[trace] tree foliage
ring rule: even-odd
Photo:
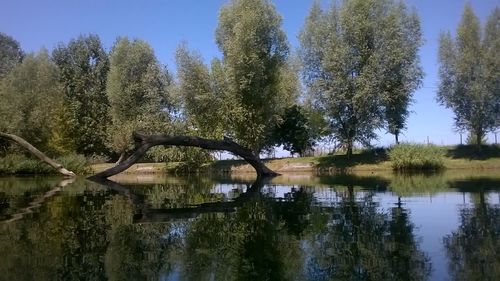
[[[455,117],[455,124],[458,130],[465,130],[476,136],[476,144],[481,145],[482,140],[486,133],[500,127],[500,59],[498,55],[500,51],[500,9],[496,8],[489,17],[484,33],[481,32],[481,26],[470,5],[466,5],[455,38],[449,32],[441,34],[439,44],[439,58],[440,66],[439,71],[440,81],[438,93],[438,101],[443,105],[453,110]]]
[[[4,77],[4,76],[18,64],[21,62],[24,56],[24,53],[21,48],[19,43],[14,39],[8,35],[0,32],[0,78]]]
[[[101,44],[100,38],[96,35],[86,35],[71,40],[67,45],[61,44],[53,51],[53,58],[60,71],[60,81],[63,85],[64,97],[64,105],[61,111],[58,126],[62,146],[66,146],[66,150],[72,150],[86,155],[106,153],[106,127],[109,122],[108,113],[108,102],[106,94],[106,80],[109,68],[108,56]]]
[[[297,153],[302,156],[306,150],[311,149],[314,144],[314,140],[313,131],[311,131],[309,119],[302,108],[297,105],[295,105],[286,109],[281,117],[282,121],[276,127],[275,132],[277,145],[283,145],[283,148],[293,153]]]
[[[228,116],[232,116],[231,111],[234,107],[232,103],[233,101],[226,91],[225,79],[221,63],[216,58],[212,63],[212,68],[210,69],[205,65],[200,54],[189,50],[186,45],[183,44],[178,47],[176,54],[176,61],[178,68],[179,89],[183,102],[183,108],[188,126],[192,126],[196,134],[204,137],[217,138],[222,138],[225,132],[225,128],[229,121]]]
[[[106,90],[110,105],[109,112],[113,123],[107,128],[110,141],[110,147],[118,153],[130,149],[133,143],[131,138],[132,132],[137,130],[149,133],[165,133],[170,129],[170,118],[169,111],[171,104],[168,88],[172,80],[169,74],[158,62],[151,47],[145,42],[141,40],[130,40],[126,38],[119,38],[113,47],[110,57],[110,66]]]
[[[419,84],[422,75],[418,62],[416,52],[421,43],[421,37],[417,15],[407,11],[403,3],[397,4],[393,1],[372,0],[374,1],[351,0],[342,2],[341,7],[334,3],[326,10],[322,10],[319,3],[315,2],[312,7],[300,36],[301,45],[300,54],[303,65],[303,76],[314,106],[323,113],[329,122],[334,136],[347,147],[348,156],[352,153],[352,148],[355,141],[366,144],[376,137],[375,130],[385,125],[395,133],[404,127],[412,92]]]
[[[281,29],[282,18],[277,14],[275,7],[267,0],[233,0],[223,7],[219,16],[219,22],[216,32],[216,42],[223,54],[222,62],[226,88],[235,104],[227,132],[256,153],[271,145],[270,137],[279,113],[295,98],[296,88],[287,80],[291,78],[287,62],[289,50],[285,33]]]
[[[12,133],[20,136],[25,139],[29,140],[32,144],[42,150],[52,152],[57,150],[52,141],[56,113],[62,104],[62,89],[58,81],[58,70],[55,64],[51,60],[46,50],[41,50],[39,53],[27,55],[21,64],[16,65],[5,77],[0,85],[0,124],[0,131]]]

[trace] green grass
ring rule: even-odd
[[[405,144],[400,144],[393,147],[389,152],[389,157],[393,169],[398,171],[421,170],[439,170],[444,168],[445,151],[443,148],[432,145],[414,144],[407,143]]]

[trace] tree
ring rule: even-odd
[[[372,0],[374,1],[351,0],[342,2],[340,7],[334,2],[326,12],[321,9],[319,2],[314,3],[299,38],[301,42],[300,56],[303,64],[303,76],[314,106],[326,116],[333,134],[347,149],[347,157],[351,156],[354,142],[369,145],[370,140],[376,138],[375,129],[381,128],[384,124],[396,135],[403,128],[408,112],[407,108],[411,100],[411,93],[419,84],[421,75],[416,52],[421,43],[421,37],[417,14],[407,12],[404,3],[397,4],[393,1]]]
[[[311,149],[314,144],[313,136],[310,127],[309,120],[302,108],[295,104],[294,106],[287,108],[281,117],[282,122],[278,124],[275,130],[277,145],[283,145],[284,149],[289,151],[292,153],[297,153],[301,156],[307,149]]]
[[[110,105],[109,114],[113,124],[107,128],[110,141],[110,147],[117,152],[121,153],[131,149],[133,143],[132,132],[137,130],[149,133],[169,132],[169,124],[170,118],[169,111],[171,103],[168,89],[172,80],[167,71],[162,68],[157,60],[151,47],[145,42],[137,39],[132,41],[127,38],[119,38],[113,47],[110,57],[110,68],[107,81],[107,94]]]
[[[500,62],[498,55],[500,51],[500,9],[496,8],[488,19],[484,35],[481,32],[480,22],[474,13],[470,5],[466,5],[457,32],[456,38],[452,38],[449,32],[441,34],[439,44],[439,58],[440,66],[439,70],[440,82],[437,97],[439,103],[453,110],[455,117],[455,127],[460,130],[467,130],[476,137],[476,143],[480,149],[483,138],[488,131],[492,131],[499,127],[500,111]]]
[[[4,77],[8,73],[18,64],[23,60],[24,54],[19,44],[16,40],[9,36],[5,34],[0,32],[0,78]]]
[[[385,47],[381,50],[386,53],[381,56],[381,65],[384,66],[382,71],[384,79],[382,87],[382,103],[387,131],[395,136],[396,145],[399,143],[399,135],[406,127],[406,121],[410,112],[408,108],[412,101],[413,92],[420,87],[423,76],[423,72],[420,66],[420,61],[418,55],[418,51],[423,42],[422,37],[419,18],[415,11],[409,12],[402,2],[391,7],[386,17],[382,22],[383,25],[379,27],[383,35]]]
[[[0,98],[2,101],[0,104],[0,131],[6,132],[18,135],[23,138],[28,140],[35,146],[44,151],[54,152],[56,149],[51,142],[56,112],[62,104],[62,89],[58,81],[59,75],[57,67],[51,60],[46,50],[41,50],[39,53],[26,56],[22,63],[14,67],[4,78],[0,86]]]
[[[200,54],[188,50],[186,45],[182,44],[177,50],[176,55],[176,62],[178,66],[179,90],[182,97],[184,113],[189,127],[194,127],[195,134],[201,136],[222,139],[224,132],[225,125],[229,122],[227,116],[231,116],[231,109],[232,109],[230,97],[226,92],[223,84],[224,78],[222,67],[219,60],[213,61],[211,70],[204,64]]]
[[[285,88],[289,64],[287,62],[289,50],[285,33],[281,29],[281,18],[277,13],[275,7],[267,0],[232,0],[220,11],[219,22],[216,32],[216,42],[223,54],[222,63],[228,91],[235,106],[233,110],[227,132],[241,143],[251,149],[258,155],[263,149],[272,145],[271,134],[276,123],[278,114],[295,99],[296,88]]]
[[[103,48],[98,35],[86,35],[72,40],[66,45],[60,44],[53,52],[53,58],[60,71],[60,80],[63,86],[64,96],[64,105],[60,113],[59,134],[62,141],[61,145],[65,146],[67,150],[72,150],[86,155],[106,153],[106,127],[109,122],[108,113],[108,100],[106,94],[106,80],[109,68],[108,56]]]

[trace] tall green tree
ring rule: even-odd
[[[406,127],[406,122],[410,112],[409,107],[412,102],[413,92],[419,88],[423,77],[423,73],[418,54],[419,48],[423,42],[419,18],[415,11],[409,11],[402,1],[389,8],[385,17],[382,21],[382,25],[378,27],[382,35],[384,47],[381,49],[384,53],[380,58],[380,63],[383,67],[381,70],[383,79],[381,87],[382,101],[382,105],[384,113],[384,121],[387,131],[395,136],[396,143],[399,143],[399,135]]]
[[[62,104],[62,89],[59,83],[59,73],[57,67],[51,60],[46,50],[42,50],[36,54],[30,54],[25,57],[22,63],[16,66],[4,77],[0,86],[0,125],[0,131],[12,133],[30,141],[34,146],[46,151],[53,151],[55,150],[51,143],[56,113]]]
[[[455,115],[455,127],[460,130],[467,130],[476,137],[476,143],[479,148],[486,133],[500,127],[500,59],[498,55],[500,51],[500,9],[496,8],[489,17],[484,33],[482,33],[479,20],[475,15],[470,5],[466,5],[455,38],[448,32],[441,34],[439,44],[439,58],[440,66],[439,71],[440,81],[437,98],[440,103],[448,108],[452,109]]]
[[[220,61],[215,59],[212,64],[212,69],[209,69],[204,63],[200,54],[189,50],[186,45],[183,44],[178,47],[176,54],[177,71],[179,82],[179,91],[183,101],[183,107],[188,127],[193,127],[197,134],[204,137],[217,138],[222,138],[225,132],[224,129],[228,120],[227,116],[231,116],[231,97],[227,94],[225,84],[224,86],[225,76]]]
[[[12,68],[21,62],[24,56],[24,53],[21,48],[19,42],[18,42],[10,36],[6,34],[0,32],[0,78],[4,77]]]
[[[107,94],[110,105],[109,110],[112,122],[108,129],[109,140],[111,148],[117,152],[123,152],[131,148],[133,141],[131,137],[133,131],[137,130],[148,133],[166,133],[170,128],[170,118],[169,111],[171,104],[168,88],[172,81],[169,74],[159,63],[152,48],[143,40],[130,40],[126,37],[117,39],[110,56],[110,68],[107,83]]]
[[[62,44],[53,50],[53,58],[60,70],[60,80],[63,85],[64,95],[64,106],[60,113],[59,127],[62,144],[69,149],[86,155],[106,153],[106,128],[110,121],[108,117],[108,100],[106,94],[106,81],[109,68],[109,60],[98,36],[93,34],[79,37],[70,41],[67,45]]]
[[[419,22],[416,14],[407,10],[404,4],[393,1],[371,0],[347,0],[338,5],[336,1],[326,10],[322,10],[318,1],[313,4],[300,35],[301,46],[300,55],[303,65],[303,76],[314,106],[324,114],[330,124],[333,136],[339,140],[347,149],[347,156],[351,155],[354,142],[367,144],[376,137],[375,130],[385,125],[393,133],[397,135],[404,126],[407,115],[412,92],[419,84],[422,76],[416,53],[421,41]]]
[[[228,133],[257,154],[267,147],[272,145],[272,131],[278,120],[277,116],[294,98],[297,89],[287,87],[287,61],[289,50],[286,36],[281,27],[282,20],[272,3],[267,0],[232,0],[220,11],[219,22],[216,32],[216,42],[223,54],[222,63],[227,83],[227,90],[230,94],[235,105],[228,128]]]

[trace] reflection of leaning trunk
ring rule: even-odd
[[[61,181],[53,188],[42,195],[36,198],[27,205],[29,206],[25,208],[20,210],[20,212],[13,214],[11,218],[3,222],[11,222],[16,221],[24,217],[24,215],[31,213],[33,213],[33,210],[41,207],[44,202],[48,199],[56,195],[66,186],[74,182],[75,178],[73,177],[71,178],[65,179]]]
[[[36,148],[21,137],[11,134],[0,132],[0,138],[3,138],[12,141],[16,143],[25,149],[31,154],[50,166],[54,168],[60,173],[66,176],[70,177],[74,177],[76,175],[72,172],[63,167],[63,165],[50,158]]]
[[[144,198],[133,193],[131,189],[111,180],[99,178],[91,178],[89,179],[104,186],[126,197],[128,197],[135,206],[136,213],[134,216],[134,223],[157,222],[163,222],[181,219],[195,218],[204,213],[227,213],[236,211],[237,208],[242,206],[245,203],[261,195],[261,190],[271,177],[258,177],[252,184],[248,186],[246,191],[232,201],[214,202],[208,202],[189,207],[179,208],[153,209],[144,201]]]

